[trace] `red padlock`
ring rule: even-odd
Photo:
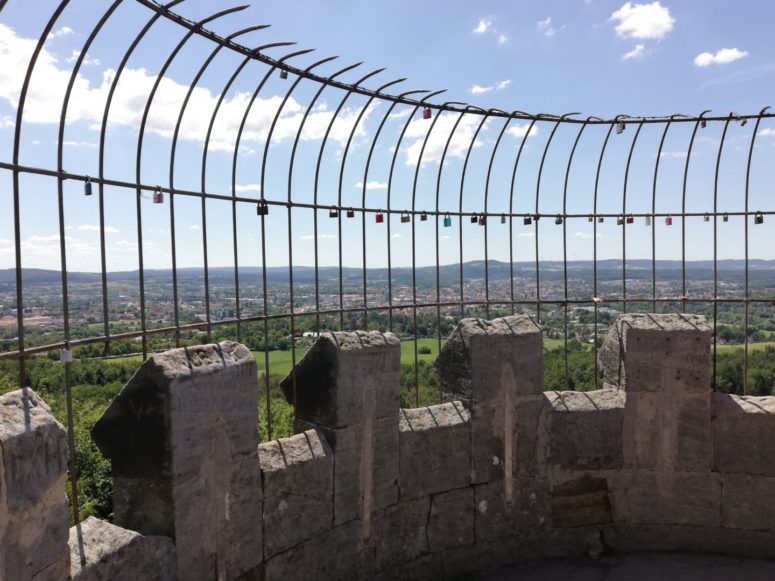
[[[634,222],[634,218],[632,215],[628,215],[630,216],[627,216],[626,221],[627,224],[633,224]]]
[[[354,209],[351,208],[347,210],[346,215],[347,218],[354,218],[355,214]]]
[[[164,202],[164,196],[162,192],[160,191],[156,191],[153,195],[153,203],[156,204],[163,204]]]
[[[384,216],[381,211],[375,214],[375,222],[378,223],[383,223],[384,221]]]
[[[429,107],[425,107],[423,111],[423,119],[430,119],[432,116],[431,110]]]
[[[672,215],[671,217],[670,215],[665,218],[665,223],[667,226],[671,226],[673,222]]]

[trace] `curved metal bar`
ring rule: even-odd
[[[414,355],[414,376],[415,398],[415,406],[419,408],[419,377],[418,360],[419,354],[418,347],[417,324],[417,303],[416,280],[416,222],[415,218],[417,185],[420,170],[424,154],[428,141],[439,118],[438,114],[433,119],[423,140],[417,161],[414,174],[412,190],[411,214],[412,218],[411,227],[412,261],[412,297],[413,319]],[[436,231],[438,236],[438,214],[436,214]]]
[[[485,184],[484,209],[485,216],[488,215],[489,188],[494,161],[503,136],[512,119],[507,118],[500,131],[497,138],[489,161]],[[487,220],[485,220],[484,229],[484,243],[485,265],[485,314],[487,319],[490,319],[489,300],[489,259],[488,236],[488,229],[489,225]]]
[[[200,67],[189,86],[181,106],[175,125],[170,153],[169,176],[169,186],[173,193],[170,194],[171,231],[175,231],[174,212],[174,179],[177,145],[181,126],[189,101],[203,74],[223,47],[222,45],[217,45]],[[209,265],[207,241],[206,204],[204,196],[201,201],[202,236],[203,242],[203,266],[205,301],[205,310],[207,341],[211,342],[211,331],[209,279]],[[202,192],[205,192],[206,156],[210,134],[209,130],[203,149],[203,161],[201,173],[202,185]],[[256,25],[244,28],[228,36],[227,41],[244,34],[266,28],[266,25]],[[217,111],[217,106],[211,118],[212,122]],[[179,343],[179,333],[176,333],[176,343]],[[176,275],[172,286],[177,287]],[[173,267],[173,271],[177,270],[176,263]]]
[[[213,32],[197,26],[197,24],[163,7],[156,4],[151,0],[135,0],[140,4],[150,9],[161,13],[169,20],[189,30],[194,30],[200,36],[213,42],[227,46],[231,49],[246,56],[251,53],[251,49],[234,42],[230,42]],[[322,77],[291,66],[283,65],[278,67],[288,72],[329,86],[347,91],[351,90],[355,93],[368,97],[376,94],[375,91]],[[547,119],[560,119],[563,124],[582,124],[584,119],[561,118],[555,115],[541,114],[534,115],[520,111],[516,111],[510,114],[504,112],[494,113],[488,116],[532,120],[540,118]],[[411,106],[420,104],[417,100],[405,98],[399,95],[384,94],[380,96],[383,100]],[[657,116],[644,116],[640,117],[618,116],[630,118],[630,122],[657,123],[664,123],[668,118]],[[439,111],[462,112],[459,108],[434,104],[426,104],[432,109]],[[279,66],[277,61],[265,55],[258,54],[253,57],[270,66]],[[608,120],[593,116],[591,124],[608,125],[616,122],[618,118]],[[738,116],[742,119],[750,119],[775,117],[773,114],[763,115],[754,115]],[[686,115],[675,121],[692,122],[698,118]],[[712,121],[724,121],[726,117],[715,117],[706,119]],[[486,110],[481,109],[472,113],[486,115]]]
[[[510,285],[512,309],[512,316],[515,312],[514,303],[514,272],[513,268],[514,260],[513,250],[514,246],[513,235],[513,217],[514,189],[517,170],[525,144],[531,133],[537,119],[532,119],[520,144],[513,168],[510,187],[509,216],[509,251]]]
[[[420,99],[417,105],[414,106],[407,118],[406,122],[403,126],[398,139],[394,148],[388,177],[387,198],[387,211],[388,215],[386,232],[387,237],[388,257],[388,293],[389,315],[389,328],[392,333],[393,329],[393,304],[392,281],[392,264],[391,241],[391,216],[392,210],[391,205],[392,185],[395,166],[402,142],[405,134],[417,110],[429,99],[447,90],[440,90],[435,92],[427,94]]]
[[[324,134],[319,151],[315,169],[314,190],[313,196],[315,206],[318,202],[318,191],[320,168],[326,144],[332,128],[338,116],[348,99],[353,94],[353,90],[349,90],[345,94],[334,112]],[[313,217],[313,227],[315,271],[315,282],[316,310],[319,310],[319,255],[318,232],[318,214],[316,210]],[[356,87],[370,78],[385,70],[381,68],[372,71],[360,78],[355,84]],[[320,328],[320,317],[318,313],[316,320],[316,330],[319,334]],[[343,314],[340,317],[340,330],[343,330]],[[343,305],[342,295],[340,293],[340,310]],[[339,221],[342,216],[338,216]]]
[[[485,114],[482,118],[469,144],[462,169],[461,176],[459,199],[459,212],[462,218],[463,212],[463,206],[464,184],[470,155],[477,137],[488,117]],[[460,261],[459,267],[460,283],[461,318],[464,318],[464,308],[462,304],[464,301],[464,286],[463,243],[463,223],[461,218],[461,224],[459,230],[459,239]]]
[[[440,297],[440,249],[438,223],[439,213],[440,183],[447,152],[458,125],[462,119],[464,113],[460,113],[451,130],[444,147],[439,163],[439,168],[437,174],[435,203],[436,221],[436,275],[437,329],[437,341],[439,353],[441,350],[441,340],[440,312],[441,308],[439,304],[441,302]],[[445,105],[452,103],[466,105],[465,103],[453,101],[448,101]],[[434,122],[440,115],[440,113],[434,117]],[[440,401],[444,398],[440,392],[440,394]]]
[[[688,176],[689,165],[691,158],[692,151],[698,128],[702,121],[698,119],[695,123],[693,129],[688,148],[684,171],[682,190],[682,297],[687,297],[686,276],[686,200]],[[686,300],[682,301],[682,310],[686,313]]]
[[[119,6],[122,0],[114,0],[90,33],[82,47],[71,73],[62,103],[59,125],[57,148],[57,169],[60,174],[64,171],[63,162],[64,134],[68,108],[73,87],[83,61],[94,40],[108,20]],[[68,458],[72,500],[71,505],[73,520],[76,524],[80,522],[76,456],[74,436],[72,395],[72,360],[68,357],[65,361],[65,386],[68,444],[69,451]],[[65,344],[69,345],[71,340],[70,331],[70,325],[67,258],[65,232],[65,210],[63,184],[61,176],[57,181],[58,214],[63,320],[63,332]]]
[[[293,251],[292,220],[293,216],[292,197],[292,174],[296,151],[301,134],[308,115],[311,111],[314,103],[326,85],[320,85],[319,89],[308,106],[297,131],[294,141],[289,164],[287,192],[288,245],[290,322],[291,340],[291,370],[293,401],[296,401],[296,359],[295,338],[296,334],[295,327],[295,309],[293,263]],[[296,77],[279,108],[277,112],[270,131],[270,136],[282,110],[290,96],[301,81],[303,77]],[[330,56],[315,62],[307,67],[308,71],[338,58],[338,56]],[[334,74],[340,74],[352,67],[347,67]],[[271,137],[267,137],[267,148],[271,141]],[[296,419],[296,411],[294,407],[294,423]]]
[[[142,154],[144,135],[150,108],[161,81],[172,62],[183,47],[194,33],[195,29],[190,31],[183,37],[169,55],[162,68],[157,76],[145,105],[139,130],[136,158],[136,181],[138,185],[136,192],[136,209],[138,252],[138,261],[141,319],[141,329],[146,332],[145,293],[142,227],[141,192],[139,185],[141,181]],[[205,18],[198,23],[199,27],[220,17],[243,10],[244,6],[223,10]],[[143,359],[147,358],[147,339],[144,334],[142,341]],[[172,247],[173,271],[176,270],[175,246],[174,241]]]
[[[103,112],[100,134],[99,151],[99,209],[102,281],[104,329],[105,343],[104,349],[106,353],[110,350],[109,306],[107,287],[107,277],[104,205],[104,167],[105,139],[109,114],[116,88],[129,59],[140,42],[162,15],[157,12],[149,19],[130,45],[117,68],[110,86]],[[170,7],[183,2],[185,0],[175,0],[166,5]],[[178,321],[176,312],[176,326]],[[172,252],[174,253],[174,244]]]
[[[393,102],[383,116],[371,144],[364,169],[364,175],[362,183],[362,208],[364,209],[362,222],[363,266],[363,293],[364,309],[363,313],[364,321],[364,329],[368,329],[367,287],[366,245],[366,214],[365,210],[366,202],[366,192],[368,180],[368,175],[374,150],[386,122],[389,118],[392,112],[398,103]],[[401,95],[406,95],[420,93],[427,93],[427,90],[410,90]],[[392,310],[389,310],[389,315],[392,321]]]
[[[600,177],[604,155],[614,127],[612,123],[608,128],[601,150],[598,161],[595,178],[593,205],[593,299],[598,298],[597,277],[597,233],[598,219],[597,208]],[[593,344],[594,350],[595,372],[595,384],[596,390],[599,386],[598,351],[598,302],[594,300],[593,304],[594,312],[593,311],[594,318],[593,322],[594,328],[594,340]]]
[[[342,203],[342,190],[345,166],[348,154],[353,138],[362,119],[375,97],[370,97],[358,114],[347,140],[342,156],[340,168],[338,187],[338,206],[340,209],[338,221],[338,245],[339,285],[340,305],[343,309],[343,268],[342,223],[341,215]],[[406,80],[405,78],[400,78],[388,82],[379,87],[376,91],[380,93],[387,87],[400,83]],[[344,329],[343,312],[340,316],[340,328]],[[362,217],[365,222],[365,214]]]
[[[656,203],[657,181],[661,157],[666,137],[673,119],[667,121],[661,136],[657,152],[653,177],[652,182],[652,200],[651,211],[652,217],[656,212]],[[656,224],[656,220],[652,218],[651,223],[652,259],[652,312],[656,313]]]
[[[561,122],[560,118],[555,123],[549,136],[545,147],[542,156],[537,177],[536,188],[535,217],[535,259],[536,281],[536,313],[537,321],[540,325],[541,318],[540,297],[540,277],[539,254],[539,219],[540,215],[539,210],[540,188],[545,161],[548,151],[557,129]]]
[[[714,270],[714,281],[713,285],[714,293],[714,316],[713,339],[713,368],[712,383],[714,387],[716,386],[717,350],[718,300],[718,275],[717,268],[718,252],[717,233],[718,191],[719,176],[721,159],[730,120],[726,120],[724,125],[716,159],[714,181]],[[746,213],[745,219],[747,223],[748,217]]]
[[[221,93],[215,107],[209,123],[203,151],[202,168],[202,192],[205,192],[207,157],[211,135],[216,117],[221,105],[233,83],[250,60],[250,57],[245,57],[241,63],[229,79]],[[239,290],[235,280],[235,311],[237,315],[236,333],[238,343],[241,339],[241,325],[239,321]],[[232,199],[232,212],[233,224],[232,222],[235,269],[237,268],[236,251],[236,202]],[[174,210],[173,197],[172,195],[170,200],[171,210],[171,221],[174,221]],[[238,276],[236,272],[234,276]]]
[[[16,284],[17,329],[19,360],[20,387],[26,387],[26,373],[25,350],[22,264],[21,241],[20,204],[19,170],[13,169],[13,202]],[[29,61],[24,80],[20,93],[14,130],[13,163],[15,167],[19,165],[19,155],[24,109],[33,71],[44,44],[51,30],[68,4],[70,0],[62,0],[48,21],[34,49]]]
[[[643,124],[639,123],[631,144],[627,160],[624,178],[622,201],[622,284],[623,312],[627,313],[626,292],[626,229],[627,225],[626,220],[626,203],[628,183],[629,174],[633,152],[642,128]]]
[[[744,366],[743,389],[743,395],[747,395],[748,373],[748,347],[749,343],[748,334],[750,302],[749,273],[749,200],[750,172],[755,142],[762,116],[770,107],[765,107],[756,119],[752,132],[749,149],[746,167],[745,190],[744,198],[745,202],[745,307],[744,338]]]
[[[578,144],[583,133],[588,124],[584,122],[578,132],[573,144],[567,163],[566,168],[563,190],[563,208],[562,212],[565,217],[563,221],[563,259],[564,297],[565,301],[564,310],[564,355],[565,379],[566,389],[571,389],[569,383],[568,346],[568,278],[567,255],[567,197],[570,172],[572,164]]]

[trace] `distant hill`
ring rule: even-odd
[[[775,281],[775,260],[749,260],[749,277],[752,282]],[[719,280],[727,282],[741,282],[744,276],[745,260],[719,260],[718,265]],[[57,284],[62,280],[58,270],[23,269],[23,285]],[[713,261],[686,261],[686,275],[688,280],[713,280]],[[675,260],[657,260],[656,265],[657,276],[661,281],[680,280],[682,276],[682,262]],[[597,261],[597,281],[617,280],[621,278],[622,260],[612,259]],[[626,260],[627,279],[651,280],[651,260]],[[568,278],[592,280],[595,264],[590,261],[568,261]],[[541,279],[547,281],[562,281],[564,273],[563,263],[559,261],[540,261]],[[438,267],[441,286],[448,286],[460,282],[460,264],[449,264]],[[210,284],[233,284],[234,269],[230,267],[214,267],[209,269]],[[492,260],[488,262],[490,281],[508,280],[510,273],[509,263]],[[485,275],[485,261],[463,262],[463,275],[465,280],[483,279]],[[436,266],[423,266],[416,269],[415,275],[417,286],[436,285]],[[179,268],[178,279],[181,284],[201,283],[203,276],[203,268]],[[315,267],[295,266],[293,270],[294,282],[301,284],[310,284],[315,282]],[[259,284],[262,277],[262,269],[258,267],[240,267],[239,274],[243,284]],[[535,278],[535,262],[516,262],[513,266],[514,278],[531,279]],[[267,267],[267,279],[270,284],[288,284],[288,267]],[[97,283],[102,279],[99,273],[70,272],[67,279],[71,283]],[[171,279],[171,269],[149,270],[145,271],[146,282],[168,283]],[[108,272],[109,281],[132,283],[138,279],[138,270]],[[393,282],[401,284],[412,284],[412,269],[407,267],[392,268]],[[6,290],[16,284],[15,269],[0,269],[0,289]],[[357,283],[363,279],[363,269],[343,266],[342,273],[345,282]],[[339,279],[339,268],[335,266],[319,267],[319,280],[323,282]],[[370,284],[388,278],[388,268],[368,268],[367,277]]]

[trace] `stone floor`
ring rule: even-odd
[[[775,581],[775,561],[701,555],[656,553],[652,554],[628,555],[605,557],[595,560],[588,559],[556,560],[504,568],[477,578],[481,581],[658,581],[666,580],[687,581]]]

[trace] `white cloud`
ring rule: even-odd
[[[496,86],[496,89],[499,90],[505,89],[507,87],[511,84],[511,80],[509,79],[504,79],[506,80],[499,81]]]
[[[196,224],[192,225],[190,225],[189,228],[190,230],[199,231],[201,230],[200,226]]]
[[[637,44],[632,50],[626,53],[622,56],[622,60],[626,60],[639,59],[643,58],[647,53],[645,45],[641,44]]]
[[[549,37],[556,35],[556,30],[552,23],[552,17],[548,17],[545,19],[537,22],[537,28],[544,36]]]
[[[64,26],[60,28],[49,34],[49,38],[55,38],[65,36],[74,35],[74,30],[67,26]]]
[[[611,14],[609,19],[616,22],[615,31],[621,37],[626,38],[649,39],[662,39],[673,30],[675,20],[671,15],[669,10],[657,0],[649,4],[640,4],[628,2]]]
[[[336,235],[328,234],[319,234],[318,237],[319,240],[328,239],[336,239],[337,237]],[[309,234],[311,235],[303,235],[299,237],[299,239],[304,240],[312,240],[314,239],[314,235]]]
[[[531,123],[527,123],[511,126],[507,129],[507,133],[512,136],[518,138],[526,137],[525,136]],[[530,137],[535,136],[538,132],[538,127],[534,123],[530,131]]]
[[[686,151],[665,151],[661,153],[661,157],[671,159],[685,159],[688,155]]]
[[[468,92],[472,94],[481,94],[486,93],[493,90],[494,86],[481,86],[476,84],[468,89]]]
[[[507,43],[508,41],[508,37],[504,34],[499,34],[496,40],[498,44],[502,45]]]
[[[82,62],[82,66],[100,66],[101,62],[99,59],[93,58],[86,56]],[[77,50],[73,50],[71,56],[66,59],[66,63],[75,63],[78,59],[82,51]]]
[[[40,54],[30,85],[25,106],[25,121],[33,123],[58,123],[61,102],[72,72],[66,67],[61,67],[57,57],[44,47]],[[0,100],[17,107],[27,65],[38,41],[19,36],[8,26],[0,23]],[[126,68],[123,73],[117,87],[111,107],[109,127],[124,127],[134,130],[139,126],[145,102],[157,77],[143,68]],[[87,121],[95,131],[99,129],[106,99],[116,72],[112,69],[105,69],[98,83],[93,83],[80,74],[76,77],[68,111],[68,122]],[[181,104],[189,87],[166,77],[160,83],[146,123],[146,132],[169,138],[173,135]],[[222,103],[212,131],[210,146],[212,150],[233,151],[234,139],[251,96],[250,92],[239,92],[225,99]],[[197,87],[192,93],[180,130],[180,139],[203,143],[218,97],[207,88]],[[243,143],[263,143],[283,97],[277,95],[256,99],[247,120],[243,134]],[[280,114],[273,136],[276,141],[294,139],[306,110],[297,100],[289,98]],[[308,117],[301,135],[301,140],[321,140],[334,114],[322,103]],[[329,139],[342,147],[347,141],[362,108],[357,106],[344,108],[333,123]],[[364,126],[372,112],[380,104],[372,102],[355,131],[356,138],[365,136]]]
[[[100,232],[100,228],[99,225],[89,224],[81,224],[76,227],[70,226],[65,228],[69,230],[74,228],[80,231]],[[104,230],[109,234],[116,234],[120,231],[116,228],[111,226],[106,226]]]
[[[392,234],[391,238],[396,239],[402,238],[402,234],[398,233],[393,233],[395,234]]]
[[[427,141],[423,155],[422,164],[439,162],[448,139],[457,120],[458,115],[445,115],[439,117],[430,136]],[[474,133],[481,120],[481,116],[474,114],[464,114],[449,144],[447,152],[447,158],[462,158],[465,154],[474,137]],[[408,126],[406,136],[408,141],[413,140],[405,147],[406,159],[406,164],[413,167],[417,164],[424,139],[430,126],[421,120],[414,120]],[[478,139],[474,142],[474,147],[480,147],[483,142]]]
[[[523,238],[533,237],[535,236],[535,232],[524,232],[518,234],[518,237],[525,237]]]
[[[388,117],[390,120],[394,120],[401,119],[408,117],[412,109],[406,108],[403,109],[397,112],[390,113]]]
[[[715,53],[705,52],[701,53],[695,57],[694,62],[695,66],[704,67],[711,65],[727,64],[743,58],[749,55],[748,51],[743,51],[736,48],[722,48]]]
[[[775,137],[775,128],[766,128],[759,130],[758,135],[764,137]]]
[[[255,192],[261,193],[261,184],[236,184],[235,189],[236,193]]]
[[[388,185],[386,182],[372,181],[368,181],[366,184],[366,190],[374,190],[387,189]],[[354,184],[354,188],[359,189],[363,189],[363,182],[359,181]]]
[[[473,29],[473,33],[482,34],[488,31],[491,27],[493,23],[493,20],[491,16],[485,17],[479,19],[477,26]]]
[[[97,143],[82,141],[74,141],[63,141],[63,146],[74,147],[90,147],[95,148],[99,145]]]
[[[591,233],[583,232],[576,232],[575,231],[574,236],[583,239],[591,239],[595,236]],[[601,237],[602,235],[601,233],[597,233],[597,237]]]

